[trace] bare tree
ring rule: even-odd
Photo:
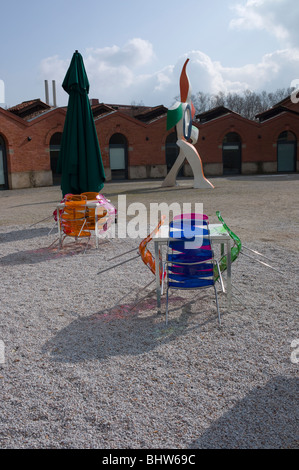
[[[198,114],[205,112],[217,107],[223,106],[235,112],[248,119],[254,120],[256,115],[272,107],[290,95],[293,90],[292,88],[280,88],[273,92],[266,92],[268,91],[257,92],[246,90],[241,94],[229,92],[230,93],[219,92],[213,95],[207,93],[199,92],[192,96],[192,100],[197,113]]]

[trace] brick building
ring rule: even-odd
[[[257,116],[255,121],[248,120],[224,107],[220,107],[198,115],[194,123],[199,129],[199,137],[196,147],[201,156],[206,176],[285,172],[299,171],[298,143],[299,131],[299,105],[287,98],[272,108]],[[166,121],[167,109],[162,105],[154,107],[139,106],[107,105],[92,98],[91,103],[107,180],[118,179],[163,178],[171,167],[178,153],[175,131],[166,131]],[[0,108],[0,189],[10,189],[50,185],[59,183],[60,176],[55,173],[66,112],[66,107],[53,107],[37,98],[7,109]],[[185,164],[180,175],[192,176],[189,165]]]
[[[292,103],[291,98],[287,98],[270,109],[256,116],[256,121],[246,119],[224,107],[219,107],[196,116],[200,134],[197,145],[198,150],[203,159],[206,175],[250,174],[259,173],[294,172],[299,170],[298,140],[299,134],[299,104]]]

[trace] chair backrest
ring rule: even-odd
[[[86,199],[79,196],[74,198],[74,201],[71,197],[65,201],[65,206],[62,214],[61,215],[61,220],[62,228],[65,234],[70,236],[79,237],[90,236],[90,232],[87,230],[86,221]]]
[[[115,206],[111,203],[111,201],[101,194],[99,193],[96,197],[96,198],[101,205],[106,208],[109,214],[109,215],[113,215],[116,216],[117,212],[117,210]]]
[[[182,289],[189,289],[207,287],[214,285],[214,255],[212,250],[208,228],[202,226],[192,238],[181,236],[170,240],[168,244],[167,263],[167,281],[168,287]]]
[[[194,213],[184,213],[176,216],[174,216],[173,220],[177,220],[186,219],[186,220],[190,219],[202,221],[207,221],[209,220],[207,215],[206,214]]]
[[[204,249],[211,249],[209,234],[209,229],[208,224],[206,220],[200,222],[195,219],[187,219],[185,220],[181,219],[170,222],[169,227],[169,235],[174,238],[181,239],[189,239],[191,242],[194,236],[198,238],[192,242],[196,243],[198,248],[202,247]],[[201,238],[203,243],[199,243]]]
[[[87,200],[96,200],[96,199],[99,194],[98,192],[85,192],[80,195],[85,196],[86,196]]]
[[[80,202],[82,203],[87,200],[87,196],[85,195],[79,194],[81,195],[67,194],[64,198],[65,202]]]
[[[86,216],[88,229],[93,230],[95,230],[96,220],[96,209],[94,208],[88,207],[86,212]],[[106,222],[107,209],[103,208],[99,208],[98,207],[97,212],[98,221],[105,218],[105,220],[102,220],[98,229],[102,227]],[[80,195],[87,198],[87,201],[98,201],[99,192],[85,192]]]

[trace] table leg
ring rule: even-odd
[[[230,310],[231,306],[232,292],[231,273],[231,244],[229,239],[227,242],[227,293],[228,307]]]
[[[224,254],[224,245],[225,244],[221,243],[221,258]]]
[[[59,248],[63,247],[62,246],[62,235],[61,228],[60,211],[58,206],[57,209],[57,220],[58,230],[59,244]]]
[[[96,244],[96,249],[98,249],[98,234],[99,236],[98,231],[98,207],[96,207],[95,210],[95,228]]]
[[[157,307],[160,312],[161,306],[161,287],[160,283],[159,264],[159,242],[157,241],[154,242],[155,254],[155,267],[156,285],[157,303]]]

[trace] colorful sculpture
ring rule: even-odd
[[[186,68],[189,58],[184,63],[180,78],[180,88],[181,102],[177,102],[168,110],[167,117],[167,131],[176,125],[177,137],[177,144],[180,149],[179,155],[171,169],[162,183],[162,187],[175,186],[178,173],[186,158],[191,167],[194,175],[194,188],[214,188],[214,186],[205,178],[201,159],[193,144],[197,143],[198,135],[198,128],[192,125],[192,121],[195,113],[195,109],[191,100],[191,87],[188,76],[186,72]],[[189,139],[192,143],[188,142]]]

